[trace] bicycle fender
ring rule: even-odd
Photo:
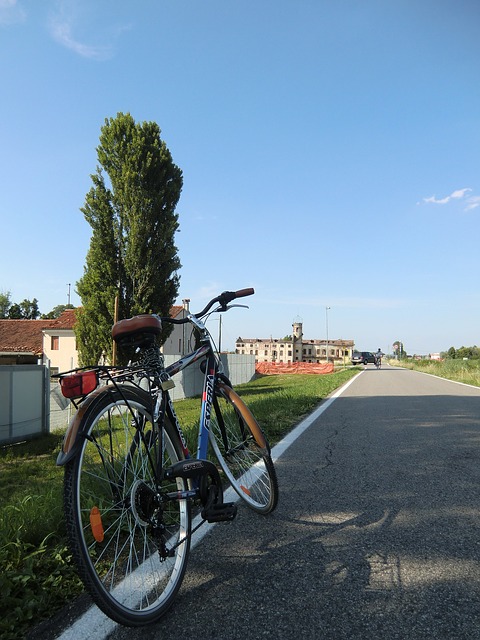
[[[87,396],[80,405],[78,410],[72,418],[63,439],[62,448],[57,457],[56,466],[63,466],[75,457],[78,451],[80,443],[78,438],[80,426],[82,420],[90,409],[94,407],[97,402],[106,394],[111,394],[111,389],[107,387],[99,387]]]
[[[234,406],[236,406],[245,421],[248,425],[253,435],[258,446],[262,449],[264,449],[267,454],[270,455],[270,446],[263,432],[248,407],[237,393],[228,385],[219,380],[217,384],[218,388],[221,389],[230,400]]]

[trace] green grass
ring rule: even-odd
[[[73,598],[84,591],[73,567],[67,545],[63,516],[63,470],[55,465],[56,456],[61,446],[62,434],[53,434],[33,441],[0,449],[0,618],[0,637],[4,640],[12,640],[23,636],[26,632],[44,619],[51,617]],[[236,388],[255,415],[273,445],[287,433],[325,397],[358,372],[353,369],[347,369],[325,376],[307,375],[265,376]],[[196,432],[199,414],[199,398],[176,401],[176,410],[191,449],[196,449]]]
[[[396,365],[430,374],[471,385],[480,386],[480,360],[465,360],[449,359],[444,361],[424,360],[413,360],[391,361],[391,364]]]

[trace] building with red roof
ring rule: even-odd
[[[78,366],[78,353],[74,329],[77,309],[66,309],[57,319],[30,320],[0,319],[0,365],[6,365],[48,363],[52,372],[65,371],[73,369]],[[187,325],[175,325],[172,332],[162,348],[164,354],[184,354],[189,337],[185,335]],[[169,312],[171,316],[178,319],[185,317],[188,313],[188,300],[184,300],[182,305],[174,305]]]
[[[75,323],[75,309],[67,309],[56,319],[27,320],[23,319],[0,319],[0,365],[45,363],[49,360],[53,368],[62,368],[63,364],[73,362],[77,366],[76,346],[73,328]]]

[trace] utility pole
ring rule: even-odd
[[[222,314],[219,314],[219,338],[218,343],[219,341],[218,348],[219,353],[221,353],[221,348],[222,330]]]
[[[328,337],[328,311],[332,307],[326,306],[326,351],[326,359],[327,363],[329,362],[328,349],[329,340]]]

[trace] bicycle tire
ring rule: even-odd
[[[153,446],[156,440],[153,434],[150,415],[151,400],[146,392],[131,386],[123,386],[121,392],[110,387],[100,395],[83,417],[79,429],[83,442],[77,455],[65,466],[64,507],[70,548],[81,579],[97,605],[110,618],[124,626],[142,626],[158,620],[172,605],[183,579],[190,549],[191,509],[188,500],[159,501],[156,496],[188,489],[186,480],[178,478],[159,484],[155,479],[152,461],[158,448]],[[163,432],[165,466],[184,458],[177,433],[167,420]],[[96,514],[91,515],[93,507],[98,507],[101,520],[100,532],[95,540],[94,534]],[[166,546],[170,549],[171,558],[165,554]]]
[[[276,472],[270,453],[270,448],[266,437],[255,418],[238,394],[227,384],[217,380],[210,424],[210,440],[215,454],[221,467],[232,487],[244,502],[254,511],[263,514],[271,513],[277,505],[279,492]]]

